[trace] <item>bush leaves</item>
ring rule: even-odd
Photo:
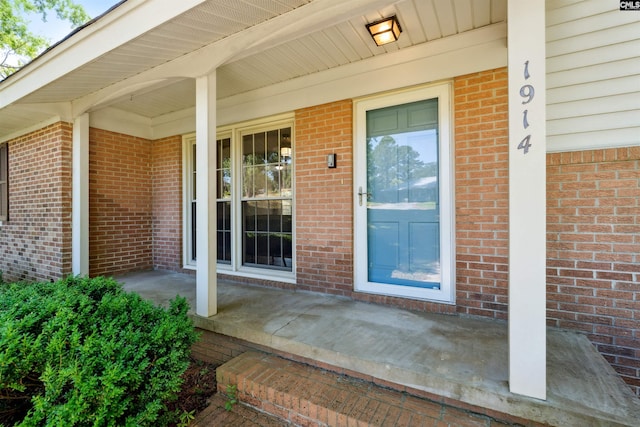
[[[187,316],[188,304],[184,298],[176,297],[167,310],[152,305],[135,294],[123,292],[121,285],[112,279],[71,277],[54,283],[0,285],[0,423],[18,421],[18,426],[145,426],[166,424],[165,404],[175,398],[181,384],[181,375],[189,364],[190,347],[197,340],[192,323]]]

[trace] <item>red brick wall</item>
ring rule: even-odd
[[[352,101],[346,100],[296,111],[295,120],[296,262],[298,288],[340,295],[351,295],[353,287],[353,250],[352,173]],[[327,169],[326,155],[335,152],[337,156],[337,168]]]
[[[506,319],[508,307],[508,114],[507,71],[502,68],[458,77],[454,79],[455,139],[455,159],[456,269],[456,287],[457,309],[459,313]]]
[[[152,167],[153,240],[153,269],[160,269],[178,271],[182,269],[182,173],[182,139],[179,135],[159,140],[153,141],[151,149]]]
[[[90,128],[89,161],[89,251],[90,275],[110,275],[138,270],[150,269],[153,265],[152,252],[152,188],[151,165],[151,141],[126,135]]]
[[[21,280],[30,281],[57,279],[71,274],[71,209],[72,175],[71,163],[72,149],[72,126],[68,123],[59,122],[39,130],[20,137],[9,142],[9,220],[0,227],[0,270],[7,281]]]
[[[598,349],[640,397],[640,147],[548,154],[547,159],[547,309],[549,325],[586,332]]]

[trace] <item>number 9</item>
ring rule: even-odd
[[[534,87],[531,85],[525,85],[521,87],[520,92],[520,96],[527,99],[521,103],[524,104],[522,105],[527,104],[533,100],[535,93]]]

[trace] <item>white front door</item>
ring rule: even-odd
[[[356,161],[355,210],[356,228],[355,287],[357,291],[413,298],[452,302],[453,260],[452,252],[451,163],[448,125],[449,121],[449,85],[441,85],[413,91],[363,100],[356,103],[356,132],[355,151]]]

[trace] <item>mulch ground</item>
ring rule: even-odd
[[[178,410],[179,413],[196,415],[207,407],[210,399],[216,392],[217,385],[216,378],[216,371],[217,365],[206,363],[197,359],[191,358],[190,365],[182,376],[183,382],[180,392],[176,401],[167,406],[170,411]],[[171,424],[170,427],[175,427],[176,424]]]

